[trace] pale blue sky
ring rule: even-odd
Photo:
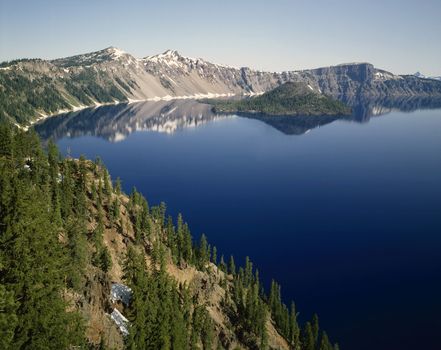
[[[124,0],[77,0],[73,1],[57,0],[0,0],[0,61],[26,57],[54,58],[98,50],[110,46],[116,46],[138,57],[159,53],[169,48],[177,50],[185,56],[201,57],[214,62],[274,71],[310,68],[337,64],[345,62],[366,61],[395,73],[412,73],[419,71],[428,75],[441,75],[441,0],[372,0],[368,1],[332,0],[234,0],[211,1],[189,0]]]

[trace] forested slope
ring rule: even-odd
[[[293,303],[289,309],[281,301],[280,286],[273,282],[268,295],[264,290],[257,271],[247,257],[244,267],[237,267],[233,258],[224,259],[203,235],[196,244],[181,215],[174,219],[168,216],[164,204],[150,207],[145,198],[134,189],[129,197],[122,192],[120,180],[112,182],[108,172],[99,160],[62,158],[54,144],[50,142],[45,152],[34,132],[24,133],[0,124],[0,349],[170,349],[275,349],[320,350],[337,349],[320,329],[317,317],[301,326]],[[123,284],[132,289],[129,303],[112,300],[110,293],[113,282]],[[128,336],[124,336],[110,316],[114,311],[127,317]]]

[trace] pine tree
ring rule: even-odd
[[[265,350],[268,349],[268,334],[265,327],[261,330],[260,339],[260,348],[261,350]]]
[[[65,265],[66,258],[59,242],[57,228],[51,221],[47,192],[40,190],[39,187],[31,186],[28,180],[22,180],[15,177],[11,179],[14,183],[15,194],[10,203],[12,215],[5,218],[6,231],[2,236],[2,250],[10,255],[3,258],[5,265],[5,273],[1,282],[10,285],[15,297],[19,302],[16,310],[17,324],[12,341],[12,348],[17,349],[31,348],[36,349],[62,349],[67,348],[69,344],[81,344],[83,337],[82,324],[75,313],[66,311],[66,306],[61,293],[65,289],[64,281],[66,272]],[[40,181],[41,177],[36,177],[30,181]]]
[[[295,350],[299,350],[300,348],[300,329],[297,320],[297,313],[296,309],[295,304],[293,301],[291,304],[290,316],[290,320],[289,322],[290,326],[289,337],[290,342]]]
[[[183,248],[182,246],[183,252],[183,259],[189,263],[193,263],[193,256],[192,237],[189,229],[187,224],[185,222],[183,230]]]
[[[120,194],[121,196],[121,180],[118,176],[115,183],[114,190],[115,194],[119,196]]]
[[[6,124],[2,123],[0,125],[0,157],[7,157],[7,158],[12,156],[13,140],[12,130],[10,126]]]
[[[212,347],[214,335],[213,329],[213,325],[212,320],[205,307],[203,310],[203,325],[201,331],[201,336],[203,348],[205,350],[210,350]]]
[[[217,264],[217,250],[216,246],[213,246],[212,252],[212,256],[211,260],[216,266]]]
[[[109,173],[107,169],[104,169],[103,171],[104,177],[103,175],[104,186],[103,191],[107,198],[109,199],[112,192],[112,187]]]
[[[86,236],[86,229],[84,223],[75,219],[71,219],[65,225],[67,233],[68,243],[67,248],[68,246],[69,267],[68,280],[71,287],[80,291],[84,283],[84,271],[90,258],[88,252]]]
[[[149,282],[149,277],[145,269],[142,256],[137,253],[133,247],[129,247],[127,253],[124,265],[124,278],[127,284],[132,290],[132,295],[130,307],[127,316],[131,324],[129,334],[127,341],[127,348],[130,349],[147,348],[146,346],[149,342],[147,333],[149,325],[147,318],[148,317],[146,299],[149,295],[146,287],[153,287]]]
[[[318,349],[321,350],[333,350],[333,347],[329,340],[328,336],[327,336],[326,332],[322,332],[320,339],[320,344],[319,342]]]
[[[228,268],[228,272],[234,276],[236,273],[236,268],[233,256],[230,256],[229,264]]]
[[[17,315],[16,314],[17,304],[14,297],[14,293],[12,291],[8,291],[4,285],[0,284],[0,335],[1,333],[0,342],[0,349],[13,349],[11,347],[14,334],[18,321]]]
[[[244,280],[245,286],[249,286],[251,284],[253,275],[253,269],[252,264],[248,256],[246,256],[245,261],[245,267],[244,274],[245,272]]]
[[[112,259],[108,249],[105,245],[101,250],[100,255],[100,267],[104,272],[108,272],[111,269],[112,265]]]
[[[186,323],[184,319],[184,315],[181,309],[181,305],[179,295],[176,291],[172,295],[172,304],[171,327],[171,349],[186,349],[188,342]]]
[[[67,221],[69,217],[72,213],[74,197],[73,190],[73,185],[70,161],[66,159],[63,163],[63,172],[61,184],[61,190],[63,194],[61,197],[61,210],[63,221]]]
[[[177,223],[177,252],[178,254],[177,259],[180,264],[181,261],[184,257],[184,248],[185,244],[184,239],[184,225],[182,215],[181,213],[178,214]]]
[[[59,162],[61,157],[57,147],[54,142],[50,139],[48,146],[48,159],[49,165],[50,187],[51,194],[52,212],[52,221],[59,227],[63,226],[62,225],[61,210],[59,188],[58,184],[59,178]]]
[[[205,269],[205,266],[208,261],[208,245],[207,240],[205,234],[202,234],[200,240],[198,252],[198,260],[199,266],[201,269]]]
[[[315,348],[315,342],[314,335],[311,324],[310,322],[307,322],[303,330],[302,335],[302,345],[304,350],[314,350]]]
[[[318,342],[319,330],[320,330],[319,326],[319,322],[317,314],[314,314],[312,318],[311,324],[313,336],[314,338],[314,342],[316,346]]]
[[[224,272],[228,271],[227,270],[226,264],[224,260],[224,255],[222,254],[220,259],[219,266],[220,270]]]
[[[97,201],[97,190],[95,182],[93,181],[91,185],[91,199],[93,203],[96,203]]]

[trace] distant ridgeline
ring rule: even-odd
[[[288,82],[276,88],[259,96],[252,97],[239,100],[207,100],[206,102],[213,105],[214,112],[219,113],[261,113],[269,115],[309,115],[313,116],[332,115],[351,115],[351,109],[341,102],[326,96],[317,91],[314,91],[312,87],[302,82]]]
[[[338,346],[332,345],[324,331],[320,330],[317,315],[303,325],[299,324],[294,303],[289,308],[282,303],[280,286],[273,281],[269,293],[265,292],[256,269],[247,257],[244,267],[237,268],[232,256],[227,263],[214,246],[210,246],[203,234],[196,244],[181,214],[175,220],[167,216],[165,204],[150,207],[144,197],[134,189],[129,197],[122,192],[119,179],[113,184],[108,172],[99,160],[62,158],[54,143],[49,142],[47,152],[41,148],[39,139],[34,132],[24,132],[0,123],[0,349],[234,349],[238,348],[255,349],[337,350]]]
[[[272,72],[263,72],[244,67],[237,68],[211,63],[199,58],[188,58],[175,51],[169,50],[161,54],[141,58],[137,58],[114,47],[110,47],[103,50],[49,61],[38,59],[25,59],[0,63],[0,119],[25,126],[44,116],[85,107],[137,100],[190,97],[197,98],[215,98],[225,96],[263,93],[271,90],[287,82],[303,82],[313,90],[335,98],[346,99],[363,96],[377,97],[428,97],[441,96],[441,81],[410,75],[398,75],[379,69],[368,63],[355,63],[300,71]]]

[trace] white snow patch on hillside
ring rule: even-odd
[[[128,328],[129,326],[129,321],[116,309],[114,309],[111,314],[111,318],[116,324],[123,335],[126,336],[129,334]]]

